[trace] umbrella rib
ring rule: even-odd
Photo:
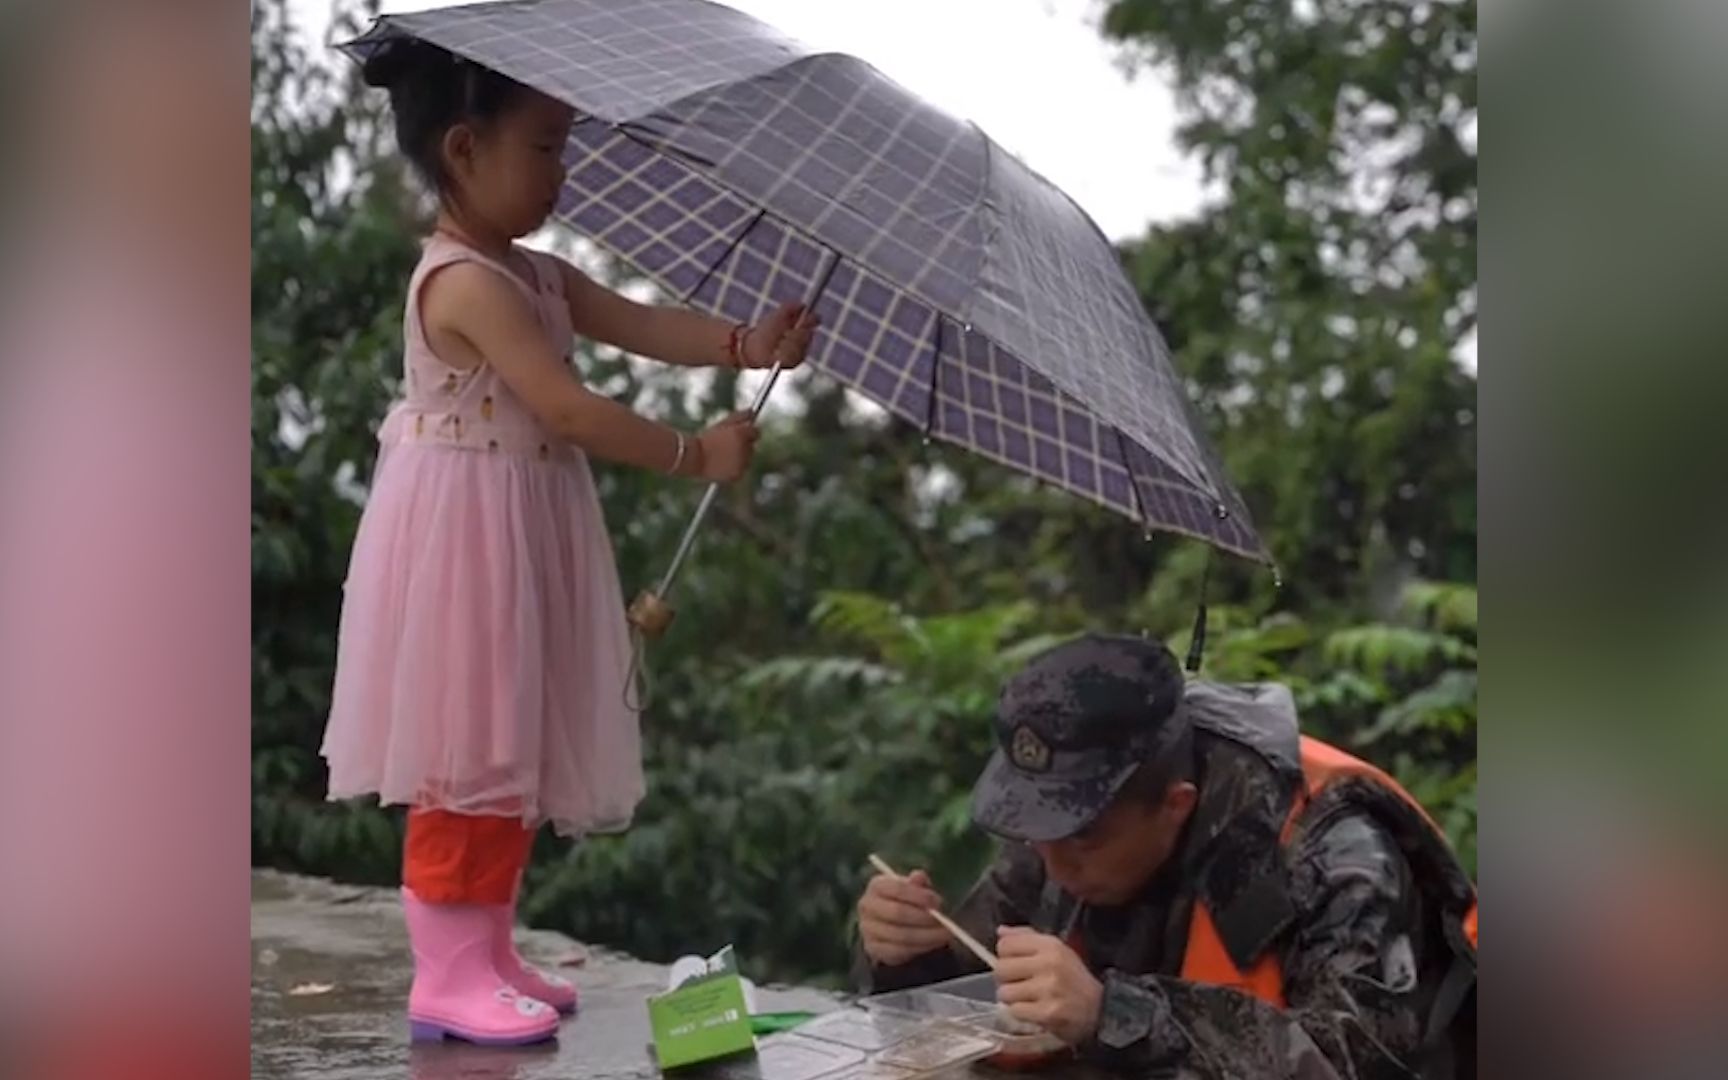
[[[811,235],[810,239],[827,251],[831,257],[825,271],[820,279],[812,296],[808,303],[808,307],[813,311],[824,295],[830,281],[843,258],[842,254],[834,248]]]
[[[966,121],[968,125],[981,142],[982,177],[969,212],[976,214],[983,208],[996,209],[991,196],[991,184],[994,166],[993,139],[974,121]],[[964,301],[964,312],[969,319],[977,313],[976,300],[989,267],[993,249],[1002,224],[1000,214],[990,213],[980,246],[979,277],[973,282],[972,294]]]
[[[943,316],[939,310],[935,312],[934,347],[928,393],[926,415],[923,434],[926,442],[931,438],[935,419],[937,402],[939,365],[942,358],[943,334]]]
[[[1149,540],[1152,526],[1140,487],[1140,483],[1127,449],[1127,440],[1121,429],[1116,427],[1115,431],[1119,452],[1123,466],[1128,475],[1136,507]]]
[[[740,244],[760,222],[767,212],[766,207],[760,207],[741,231],[729,243],[713,264],[706,269],[697,282],[683,297],[683,301],[687,306],[707,283],[718,269],[723,266]]]

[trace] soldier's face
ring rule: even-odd
[[[1042,860],[1048,877],[1070,894],[1087,903],[1107,907],[1129,903],[1173,854],[1197,798],[1193,783],[1181,782],[1170,785],[1161,801],[1155,803],[1131,797],[1119,799],[1082,832],[1063,840],[1032,844]]]

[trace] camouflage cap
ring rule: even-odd
[[[1101,813],[1141,764],[1157,762],[1189,725],[1182,702],[1185,680],[1176,658],[1157,640],[1136,637],[1089,635],[1042,653],[1006,683],[1001,694],[995,723],[998,745],[974,789],[971,814],[978,825],[1010,840],[1035,842],[1059,840],[1081,831]]]

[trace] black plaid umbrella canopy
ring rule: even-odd
[[[1267,559],[1247,513],[1197,426],[1168,352],[1106,238],[1072,200],[969,124],[941,113],[854,57],[812,51],[754,18],[707,0],[510,0],[385,17],[343,49],[362,61],[392,36],[416,36],[543,91],[578,110],[565,158],[570,170],[556,216],[695,308],[738,321],[754,321],[786,298],[810,298],[823,321],[810,350],[811,363],[925,431],[1123,513],[1146,526],[1196,537],[1253,560]]]

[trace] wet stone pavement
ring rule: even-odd
[[[540,1048],[492,1049],[453,1043],[410,1046],[404,1007],[412,969],[396,891],[345,886],[258,870],[252,878],[252,1077],[257,1080],[593,1080],[657,1076],[648,1054],[647,997],[666,988],[667,967],[580,945],[555,932],[518,930],[518,945],[526,958],[575,980],[582,994],[581,1015],[565,1022],[558,1042]],[[758,1006],[767,1011],[824,1011],[840,1004],[834,996],[815,990],[761,987]],[[559,965],[576,953],[586,953],[586,963],[574,968]]]

